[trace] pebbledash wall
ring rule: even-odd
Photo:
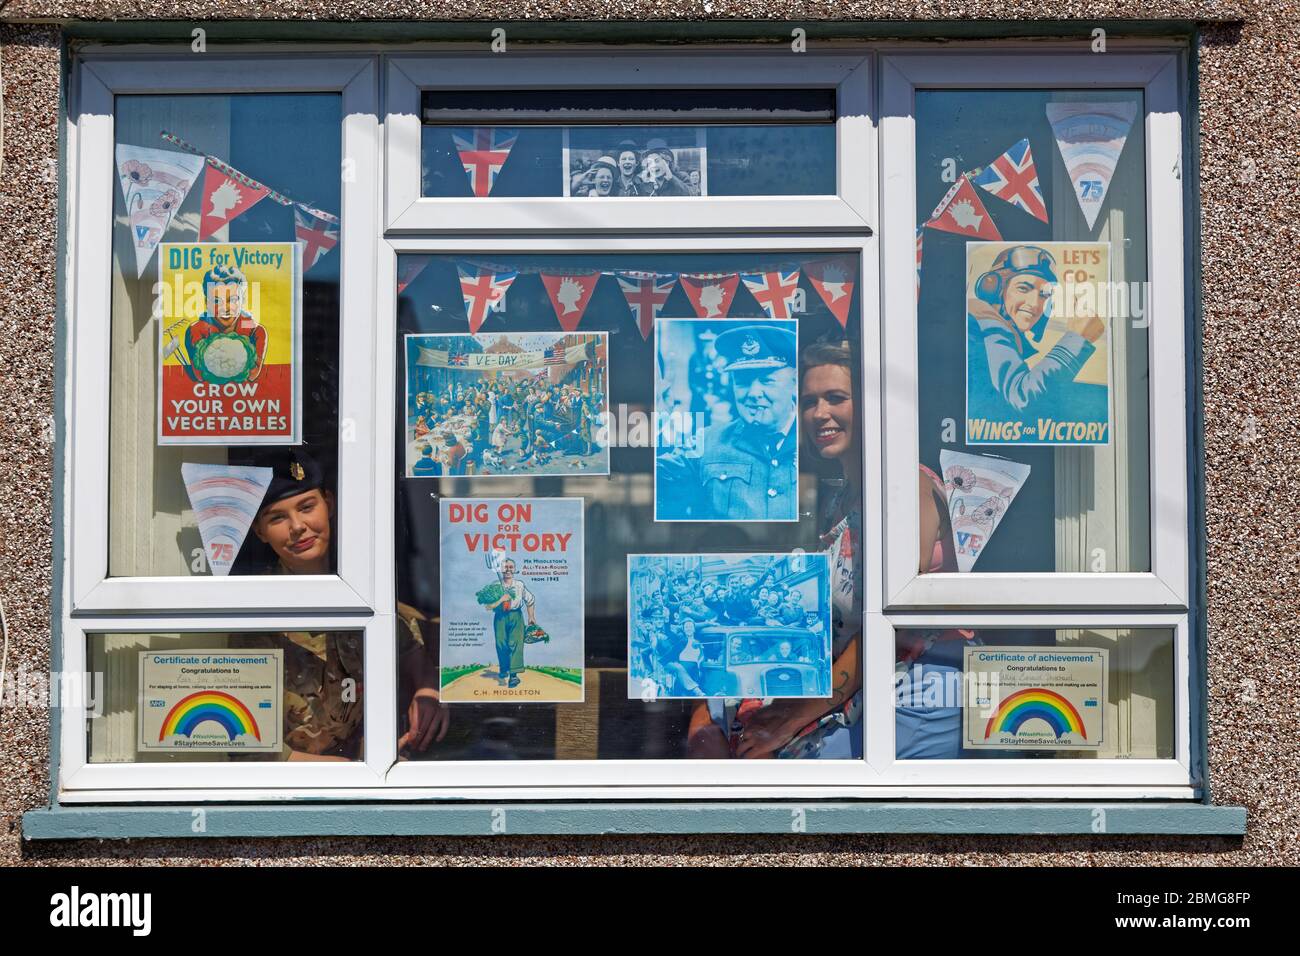
[[[690,863],[722,862],[896,864],[1002,863],[1175,865],[1300,862],[1300,622],[1300,362],[1300,256],[1300,118],[1300,1],[1102,0],[1095,2],[829,0],[805,3],[788,0],[483,0],[474,21],[455,20],[465,7],[445,0],[283,0],[270,21],[264,4],[230,0],[14,1],[0,5],[4,97],[0,253],[0,578],[9,629],[8,671],[34,673],[49,669],[56,533],[52,478],[59,468],[56,352],[60,349],[58,261],[61,111],[68,54],[81,37],[132,42],[185,39],[203,25],[210,45],[252,39],[317,41],[488,39],[492,26],[506,26],[513,41],[578,40],[673,43],[695,38],[787,43],[792,27],[803,26],[813,44],[820,38],[1086,36],[1098,25],[1110,34],[1179,34],[1191,37],[1195,160],[1185,174],[1199,176],[1198,277],[1202,429],[1194,457],[1204,462],[1202,566],[1208,691],[1205,719],[1212,803],[1245,807],[1250,817],[1245,838],[1184,836],[827,835],[276,838],[99,842],[23,842],[21,815],[51,800],[49,713],[7,705],[0,713],[0,863],[153,862],[194,865],[217,859],[347,863],[492,861]]]

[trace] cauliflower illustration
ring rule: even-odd
[[[232,334],[223,334],[209,337],[203,341],[196,359],[212,380],[223,382],[243,381],[252,366],[253,356],[252,347],[248,340],[240,336]]]

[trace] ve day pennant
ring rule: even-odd
[[[1018,207],[1045,223],[1049,220],[1028,137],[1015,144],[987,166],[970,174],[973,182],[991,194]]]
[[[802,311],[803,292],[799,287],[800,270],[795,268],[788,270],[776,269],[768,272],[749,274],[741,273],[741,278],[748,290],[770,319],[790,319],[796,311]]]
[[[857,258],[852,256],[842,256],[806,263],[803,272],[842,327],[846,327],[853,293],[857,278]]]
[[[470,333],[476,333],[482,327],[490,310],[503,311],[505,293],[519,274],[515,271],[501,272],[497,273],[458,266],[457,266]]]
[[[947,496],[959,572],[967,572],[971,570],[1030,473],[1031,466],[1003,459],[944,450],[939,455]]]
[[[967,175],[963,174],[942,199],[925,225],[930,228],[978,239],[998,241],[1002,238]]]
[[[733,274],[681,274],[680,279],[683,290],[699,318],[718,318],[726,316],[740,281],[740,275]]]
[[[579,324],[599,280],[600,273],[581,275],[547,274],[543,273],[540,277],[554,308],[561,327],[567,332],[574,332]]]
[[[115,148],[115,160],[135,250],[137,277],[142,275],[157,247],[204,166],[203,157],[175,151],[121,144]]]
[[[232,168],[209,159],[204,177],[199,236],[200,242],[207,239],[269,195],[270,191],[267,187],[245,176]]]
[[[615,275],[624,293],[628,305],[634,317],[643,340],[648,340],[655,323],[672,292],[677,280],[676,273],[617,272]]]
[[[212,464],[182,463],[181,473],[195,516],[211,572],[215,576],[227,576],[259,509],[273,475],[273,469],[268,467],[239,466]]]
[[[1080,206],[1088,225],[1092,229],[1099,214],[1124,145],[1136,114],[1136,104],[1132,102],[1096,103],[1046,103],[1046,114]]]

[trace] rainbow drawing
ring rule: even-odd
[[[1024,723],[1032,719],[1040,719],[1046,721],[1058,739],[1067,733],[1075,733],[1086,742],[1087,736],[1083,721],[1073,704],[1056,692],[1041,688],[1028,688],[1014,693],[1003,700],[995,713],[987,723],[984,738],[989,739],[993,732],[1017,734]]]
[[[181,472],[213,576],[227,576],[257,513],[273,474],[271,468],[261,467],[182,463]]]
[[[209,721],[215,721],[225,730],[231,742],[241,735],[251,736],[260,742],[260,732],[254,716],[244,703],[230,694],[219,691],[199,691],[185,697],[174,705],[163,721],[158,738],[160,742],[173,735],[190,737],[199,725]]]

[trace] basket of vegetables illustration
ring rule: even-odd
[[[550,638],[546,631],[538,625],[532,624],[525,629],[524,636],[524,644],[543,643],[549,643]]]

